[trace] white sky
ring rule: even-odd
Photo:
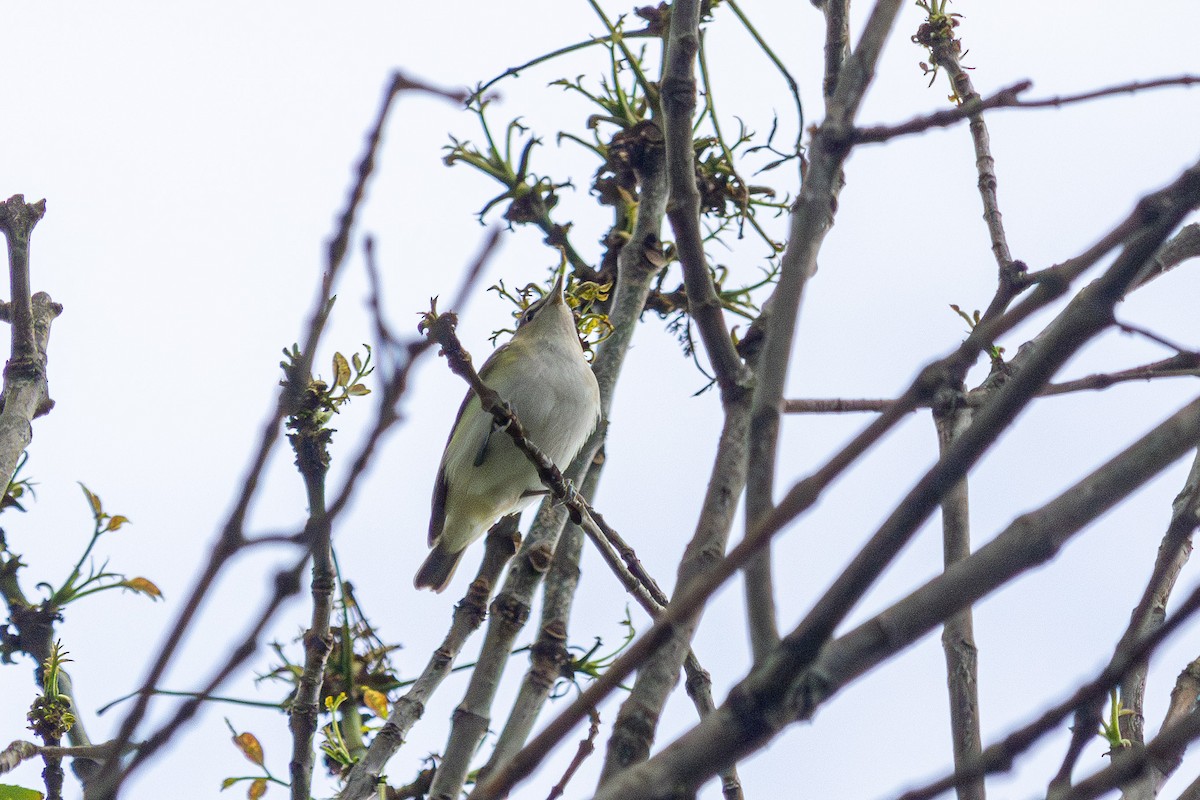
[[[241,483],[252,439],[273,400],[281,348],[297,339],[362,140],[392,68],[447,86],[473,84],[549,49],[602,32],[585,3],[506,4],[288,3],[7,5],[0,34],[6,76],[0,89],[0,194],[47,199],[49,211],[33,236],[33,285],[65,305],[50,342],[53,414],[37,422],[28,471],[37,483],[37,503],[2,520],[10,547],[23,556],[25,589],[65,576],[91,530],[78,480],[135,523],[98,546],[110,569],[151,578],[165,591],[165,604],[109,592],[69,609],[61,631],[85,711],[136,688]],[[964,325],[946,306],[984,307],[994,282],[967,131],[964,126],[853,154],[837,219],[806,300],[789,383],[789,396],[890,396],[924,363],[959,343]],[[1004,215],[1014,255],[1038,269],[1076,254],[1197,157],[1200,95],[1176,88],[1056,111],[1001,111],[989,117]],[[1186,466],[1181,464],[1092,529],[1052,564],[977,608],[985,744],[1025,720],[1107,659],[1150,566]],[[612,415],[609,462],[596,504],[666,586],[692,529],[719,428],[717,397],[692,395],[704,383],[651,314],[638,337]],[[391,438],[335,538],[343,569],[385,641],[403,643],[395,666],[412,678],[443,635],[477,555],[443,596],[413,591],[410,577],[423,555],[432,474],[464,387],[439,361],[428,359],[404,408],[407,424]],[[942,771],[949,758],[941,649],[934,635],[852,688],[740,769],[749,799],[776,796],[800,774],[810,796],[876,798]],[[1031,77],[1038,97],[1197,70],[1194,36],[1200,9],[1187,0],[1163,0],[1149,14],[1112,3],[986,2],[957,2],[973,80],[982,93]],[[394,327],[411,332],[430,295],[450,296],[484,232],[472,215],[498,190],[469,170],[441,165],[447,134],[479,139],[473,118],[441,102],[406,96],[394,113],[359,231],[376,235]],[[981,544],[1019,513],[1036,507],[1190,399],[1195,388],[1178,381],[1036,403],[972,477],[974,539]],[[936,445],[929,420],[915,416],[778,541],[781,625],[791,626],[933,459]],[[556,216],[576,220],[574,244],[594,261],[604,220],[588,211],[592,161],[553,134],[592,112],[546,83],[604,67],[602,49],[503,83],[493,122],[520,115],[547,143],[536,152],[539,171],[574,178]],[[286,777],[288,741],[283,715],[224,705],[210,708],[131,787],[130,796],[211,797],[224,777],[253,771],[228,741],[223,717],[263,738],[272,771]],[[724,9],[708,40],[723,122],[767,131],[773,109],[794,126],[781,82]],[[195,687],[258,607],[279,554],[243,556],[225,577],[166,683],[173,690]],[[921,13],[906,5],[860,120],[896,122],[946,105],[944,81],[927,90],[910,37]],[[808,3],[746,3],[747,10],[799,80],[810,123],[819,118],[821,17]],[[712,605],[695,646],[721,698],[747,668],[739,584]],[[1131,297],[1120,315],[1195,348],[1193,267]],[[788,419],[778,486],[789,486],[866,422],[866,417]],[[590,552],[570,641],[620,641],[621,590]],[[877,611],[937,571],[941,556],[935,520],[864,602],[853,622]],[[288,451],[280,449],[253,519],[257,530],[287,529],[303,520],[305,500]],[[448,716],[466,682],[447,681],[388,772],[396,784],[409,781],[425,754],[443,749]],[[319,365],[369,339],[361,261],[355,252]],[[509,235],[487,279],[539,280],[555,260],[533,230]],[[1069,376],[1124,368],[1169,354],[1145,342],[1109,334],[1067,366]],[[34,693],[28,662],[0,672],[0,739],[23,738],[23,714]],[[1148,726],[1157,727],[1174,675],[1199,653],[1186,635],[1162,651],[1147,694]],[[473,299],[459,332],[481,360],[507,310],[489,294]],[[993,783],[995,797],[1035,795],[1058,764],[1059,746]],[[372,408],[362,401],[339,420],[334,460],[349,453]],[[763,248],[747,240],[719,260],[753,281]],[[692,725],[694,713],[682,693],[670,704],[659,742]],[[292,603],[272,634],[288,641],[308,617],[305,602]],[[249,669],[226,692],[277,700],[281,686],[255,691]],[[526,662],[516,658],[494,715],[501,719]],[[594,789],[598,753],[571,784],[571,797]],[[107,739],[119,715],[85,719],[94,740]],[[541,797],[562,771],[552,766],[520,795]],[[1044,314],[1003,342],[1011,353],[1049,317]],[[1080,765],[1083,775],[1105,764],[1099,739]],[[39,766],[32,763],[4,780],[37,786]],[[1195,774],[1193,759],[1166,791],[1177,793]],[[796,188],[782,169],[770,179],[785,192]],[[1194,585],[1194,570],[1184,570],[1179,592]],[[870,4],[857,4],[854,36]]]

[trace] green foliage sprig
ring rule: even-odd
[[[569,649],[582,653],[577,657],[571,658],[569,662],[563,665],[563,676],[550,695],[555,698],[563,696],[571,686],[578,688],[577,675],[585,675],[593,679],[600,676],[612,662],[624,652],[636,637],[636,629],[632,622],[628,604],[627,603],[624,617],[619,623],[625,630],[623,641],[612,651],[602,655],[597,655],[603,644],[601,637],[596,637],[593,646],[586,651],[581,647],[572,645]]]
[[[92,512],[94,525],[92,536],[80,557],[69,575],[57,589],[47,583],[39,583],[38,587],[49,591],[46,606],[56,611],[75,601],[98,592],[114,589],[120,589],[144,595],[154,600],[162,599],[162,593],[154,583],[145,577],[128,578],[124,574],[107,571],[108,560],[98,566],[90,565],[85,574],[84,567],[101,536],[118,531],[131,522],[123,515],[110,515],[104,511],[100,497],[79,483]]]
[[[503,204],[503,218],[512,226],[533,224],[545,233],[547,244],[563,250],[579,285],[603,287],[615,279],[617,254],[631,239],[639,214],[639,169],[651,153],[664,147],[659,121],[659,86],[651,77],[648,45],[633,46],[633,40],[665,39],[670,26],[670,7],[665,4],[637,9],[634,13],[645,26],[628,32],[626,15],[611,19],[595,0],[588,0],[605,29],[589,43],[579,43],[548,52],[481,84],[468,103],[481,129],[481,145],[452,136],[444,161],[449,165],[466,164],[501,184],[504,190],[486,201],[479,213],[480,218]],[[720,122],[707,69],[707,46],[702,35],[700,59],[703,105],[695,121],[694,145],[697,185],[700,191],[706,245],[733,251],[733,238],[743,239],[748,232],[768,245],[758,278],[747,282],[710,254],[709,261],[720,301],[728,311],[749,320],[758,317],[757,293],[774,282],[778,274],[777,258],[784,246],[765,229],[759,214],[785,215],[790,204],[787,194],[765,184],[752,184],[742,176],[747,159],[764,152],[772,159],[757,172],[766,172],[801,156],[800,139],[791,150],[774,148],[778,118],[766,137],[759,137],[740,119],[734,136],[727,136]],[[507,123],[503,136],[496,136],[489,90],[499,81],[593,47],[603,52],[607,62],[599,79],[561,77],[548,84],[583,99],[592,109],[577,128],[557,131],[556,141],[576,143],[599,161],[590,188],[597,202],[612,209],[612,224],[600,240],[605,249],[596,267],[589,264],[570,243],[571,224],[553,218],[562,190],[575,187],[571,180],[551,176],[535,166],[537,148],[544,140],[519,117]],[[687,354],[694,356],[683,284],[673,290],[663,284],[675,256],[672,244],[644,244],[646,259],[661,272],[646,306],[668,320],[668,329],[677,336]],[[719,6],[727,5],[791,88],[803,128],[803,112],[795,82],[740,8],[730,2],[706,4],[702,10],[702,26],[711,23]],[[595,299],[590,307],[597,317],[581,317],[581,328],[587,336],[603,335],[607,299]],[[531,286],[513,292],[500,283],[495,290],[521,308],[529,302]]]
[[[42,679],[43,691],[34,701],[27,715],[30,730],[47,743],[58,741],[70,731],[76,721],[71,709],[72,699],[60,691],[59,684],[63,664],[72,661],[66,657],[67,653],[61,647],[61,642],[57,640],[52,644],[50,653],[42,666],[43,675]]]
[[[1130,740],[1121,736],[1120,722],[1121,718],[1132,715],[1135,711],[1124,707],[1118,689],[1114,686],[1110,691],[1109,716],[1107,721],[1101,720],[1098,735],[1108,743],[1111,751],[1114,752],[1131,746]]]

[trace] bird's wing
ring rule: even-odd
[[[479,370],[480,379],[491,388],[497,391],[503,391],[507,388],[503,385],[496,386],[494,373],[496,365],[503,361],[509,360],[517,353],[510,342],[497,348]],[[489,446],[492,435],[496,430],[495,422],[491,421],[473,462],[474,467],[480,467],[487,461]],[[465,407],[465,403],[459,414],[460,420]],[[467,402],[471,399],[473,393],[468,393]]]
[[[487,458],[489,444],[492,434],[497,429],[494,421],[488,428],[487,432],[484,437],[473,463],[474,467],[479,467],[483,465]]]
[[[428,543],[431,548],[442,533],[445,522],[448,487],[446,472],[445,456],[444,454],[436,479],[431,504],[431,515],[428,536]],[[447,450],[455,432],[463,417],[469,403],[474,396],[473,391],[468,391],[461,404],[447,441]]]
[[[462,417],[467,414],[467,407],[475,396],[475,392],[467,390],[467,396],[462,398],[462,402],[455,417],[442,457],[442,464],[438,469],[438,478],[433,483],[433,491],[432,512],[430,516],[430,548],[437,540],[446,524],[446,495],[450,490],[450,486],[446,479],[446,455],[450,450],[450,444],[462,421]],[[509,350],[509,344],[503,344],[496,348],[479,369],[479,377],[486,382],[497,363]],[[488,427],[486,436],[475,456],[474,463],[477,468],[487,460],[487,446],[492,438],[492,429]]]
[[[446,476],[446,454],[444,453],[436,480],[431,504],[432,508],[428,538],[431,548],[442,533],[445,522],[447,497],[449,488]],[[490,386],[489,378],[498,362],[506,357],[506,354],[515,353],[510,347],[510,343],[506,343],[495,350],[479,370],[480,378]],[[447,440],[446,453],[448,453],[450,444],[462,421],[469,404],[475,397],[474,392],[469,390],[463,400]],[[474,466],[479,467],[486,461],[492,429],[490,425],[474,461]]]
[[[428,535],[428,545],[432,547],[440,536],[445,523],[446,503],[448,485],[446,479],[445,468],[441,467],[436,478],[432,502],[432,510]]]

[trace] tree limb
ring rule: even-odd
[[[647,761],[623,773],[596,793],[596,800],[660,800],[694,790],[724,765],[743,758],[763,746],[788,724],[809,719],[818,708],[857,677],[906,648],[943,620],[1011,581],[1018,574],[1053,558],[1065,543],[1088,524],[1200,442],[1200,398],[1184,408],[1040,510],[1022,516],[989,543],[874,618],[828,644],[808,666],[793,670],[794,662],[782,657],[789,640],[785,637],[775,657],[758,664],[721,707]],[[1171,621],[1141,645],[1151,647],[1176,628],[1200,603],[1199,590]],[[1109,670],[1109,686],[1144,649]],[[788,637],[803,633],[803,625]]]

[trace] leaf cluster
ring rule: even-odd
[[[481,127],[482,146],[452,136],[445,160],[448,165],[464,164],[501,183],[505,190],[487,201],[479,213],[481,219],[496,206],[507,203],[503,216],[510,226],[532,224],[545,232],[547,244],[563,251],[578,281],[604,287],[615,279],[618,254],[630,240],[638,220],[642,177],[661,167],[664,150],[658,84],[651,77],[647,49],[630,47],[633,39],[664,38],[669,30],[670,6],[644,7],[633,12],[646,26],[634,31],[626,31],[626,16],[610,20],[596,3],[591,3],[606,30],[586,43],[562,47],[479,85],[468,105]],[[489,116],[492,97],[486,93],[497,82],[536,65],[546,65],[589,45],[602,48],[607,62],[598,79],[582,75],[553,79],[549,84],[584,100],[591,109],[577,127],[558,130],[556,141],[576,143],[599,161],[589,188],[598,205],[611,209],[611,223],[600,239],[603,250],[596,267],[582,257],[569,240],[575,224],[554,219],[561,189],[574,186],[570,179],[557,179],[535,166],[536,147],[544,141],[519,117],[507,123],[503,137],[496,137]],[[787,153],[774,148],[777,119],[766,137],[759,137],[739,120],[735,137],[726,137],[718,121],[701,45],[704,107],[697,119],[694,140],[696,183],[701,196],[701,218],[706,231],[705,244],[730,249],[733,237],[744,238],[747,226],[769,247],[759,280],[744,281],[723,264],[711,268],[723,307],[749,320],[760,313],[753,295],[776,280],[782,243],[767,233],[756,217],[761,209],[780,216],[789,205],[771,185],[752,184],[742,178],[737,162],[762,151],[778,156],[759,171],[768,171],[799,156],[799,146]],[[688,355],[693,355],[686,292],[681,282],[675,290],[665,286],[667,268],[676,258],[672,243],[643,243],[644,259],[660,273],[646,306],[666,319]],[[522,309],[528,287],[512,294],[501,284],[494,289]],[[706,24],[712,20],[716,3],[703,7],[702,18]],[[586,336],[594,332],[591,323],[585,316],[580,325]],[[733,8],[741,21],[761,41],[739,8]],[[598,315],[606,311],[606,299],[593,303]],[[766,50],[779,69],[783,66]]]

